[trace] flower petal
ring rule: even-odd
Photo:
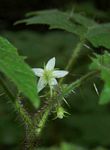
[[[55,78],[51,78],[53,79],[50,79],[49,84],[51,86],[59,84],[58,83],[56,79]]]
[[[70,72],[66,71],[53,71],[53,76],[56,78],[60,78],[65,76]]]
[[[53,70],[55,66],[55,57],[52,58],[47,62],[46,67],[47,70]]]
[[[44,70],[40,68],[33,68],[32,70],[34,71],[35,75],[39,77],[43,76]]]
[[[41,77],[38,82],[37,88],[39,93],[46,85],[48,83],[45,81],[43,77]]]

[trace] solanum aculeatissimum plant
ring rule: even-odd
[[[4,79],[3,81],[1,75],[1,83],[9,96],[15,105],[15,108],[20,115],[25,124],[26,128],[26,132],[28,132],[28,142],[27,140],[29,150],[33,150],[34,146],[34,140],[39,136],[42,131],[43,127],[44,127],[49,114],[56,113],[56,118],[62,119],[67,113],[63,107],[63,103],[64,97],[68,96],[76,87],[78,87],[88,79],[101,73],[101,77],[105,82],[104,89],[101,96],[102,96],[101,102],[109,102],[110,84],[109,79],[110,69],[108,68],[110,61],[110,55],[106,52],[103,56],[105,65],[100,64],[100,55],[96,55],[96,58],[92,60],[93,62],[91,66],[96,71],[92,71],[83,76],[79,79],[69,84],[64,87],[64,78],[70,71],[72,67],[73,70],[78,57],[81,50],[84,45],[87,39],[93,46],[103,46],[107,48],[110,48],[109,42],[107,42],[108,38],[108,32],[110,28],[110,25],[108,24],[101,25],[96,23],[95,21],[87,18],[78,14],[73,13],[70,17],[68,13],[61,12],[57,10],[50,10],[46,11],[39,12],[39,16],[36,12],[31,16],[32,18],[28,18],[20,22],[25,22],[28,24],[42,23],[50,25],[52,29],[53,28],[57,27],[57,28],[65,30],[77,35],[80,39],[75,48],[67,64],[66,69],[62,70],[58,70],[54,68],[55,66],[55,58],[51,58],[44,67],[44,69],[40,68],[35,68],[31,69],[22,59],[16,52],[16,48],[11,45],[8,41],[3,38],[0,38],[0,71],[2,72],[14,82],[18,89],[17,98],[11,90],[6,85]],[[36,112],[31,118],[29,112],[28,114],[22,102],[22,99],[18,93],[23,93],[30,100],[37,111],[37,115]],[[35,75],[40,77],[37,86],[37,91],[36,88]],[[39,102],[41,102],[39,97],[43,97],[43,103],[39,108]],[[59,84],[56,78],[63,78]],[[40,93],[45,87],[46,89],[45,93]],[[46,88],[48,85],[50,89]],[[99,31],[96,35],[96,31]],[[14,76],[16,72],[16,77]],[[54,16],[56,19],[55,21]],[[60,22],[59,24],[58,19]],[[8,56],[7,54],[8,51]]]

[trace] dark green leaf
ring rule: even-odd
[[[34,24],[45,24],[49,25],[51,29],[60,29],[65,30],[69,32],[73,33],[79,36],[84,38],[91,42],[95,47],[104,46],[102,47],[110,48],[110,25],[109,23],[103,24],[98,24],[93,20],[86,17],[80,14],[76,13],[60,12],[62,11],[56,10],[42,10],[44,11],[40,11],[29,13],[27,15],[28,18],[20,21],[16,22],[16,24],[19,23],[26,23],[27,25]]]
[[[24,95],[28,97],[35,107],[38,107],[39,105],[39,99],[37,93],[36,82],[34,74],[29,66],[24,62],[23,58],[18,55],[17,50],[14,46],[5,39],[1,37],[0,38],[0,71],[2,72],[13,81],[20,91],[23,92]]]
[[[89,28],[89,30],[87,36],[86,36],[89,41],[96,47],[102,46],[105,47],[109,49],[110,47],[110,23],[105,23],[107,24],[102,24]]]
[[[34,24],[45,24],[49,25],[51,29],[55,29],[54,28],[58,29],[62,29],[73,33],[81,36],[85,33],[86,29],[86,28],[82,26],[77,24],[77,25],[71,21],[70,16],[70,14],[69,13],[65,13],[58,10],[45,10],[43,11],[39,11],[27,14],[29,15],[27,16],[31,16],[29,18],[16,22],[19,23],[26,23],[27,25]]]
[[[84,16],[77,13],[74,13],[72,14],[70,19],[75,23],[75,22],[81,25],[82,25],[87,28],[90,27],[98,25],[97,24],[95,21]]]

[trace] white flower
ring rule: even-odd
[[[55,65],[55,58],[56,57],[52,58],[49,60],[44,68],[45,69],[39,68],[33,68],[33,70],[36,76],[40,77],[40,79],[39,79],[37,87],[39,93],[46,85],[49,85],[52,90],[53,86],[58,84],[57,80],[54,78],[60,78],[66,76],[68,73],[68,71],[60,70],[62,71],[56,70],[54,69]]]

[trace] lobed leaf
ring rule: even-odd
[[[29,18],[16,22],[16,24],[19,23],[26,23],[27,25],[34,24],[45,24],[49,25],[51,29],[60,29],[65,30],[67,31],[78,35],[81,36],[84,34],[85,34],[86,28],[80,25],[73,23],[70,18],[70,14],[65,12],[62,12],[56,9],[52,10],[46,10],[34,12],[27,14],[27,15]]]
[[[26,23],[27,25],[34,24],[46,24],[50,26],[50,29],[60,29],[65,30],[67,31],[75,34],[86,39],[96,47],[102,46],[106,48],[110,48],[110,23],[102,24],[98,24],[93,20],[86,17],[82,15],[77,13],[73,13],[63,12],[56,9],[52,10],[47,10],[32,12],[27,14],[27,17],[29,18],[16,22],[16,24],[19,23]]]

